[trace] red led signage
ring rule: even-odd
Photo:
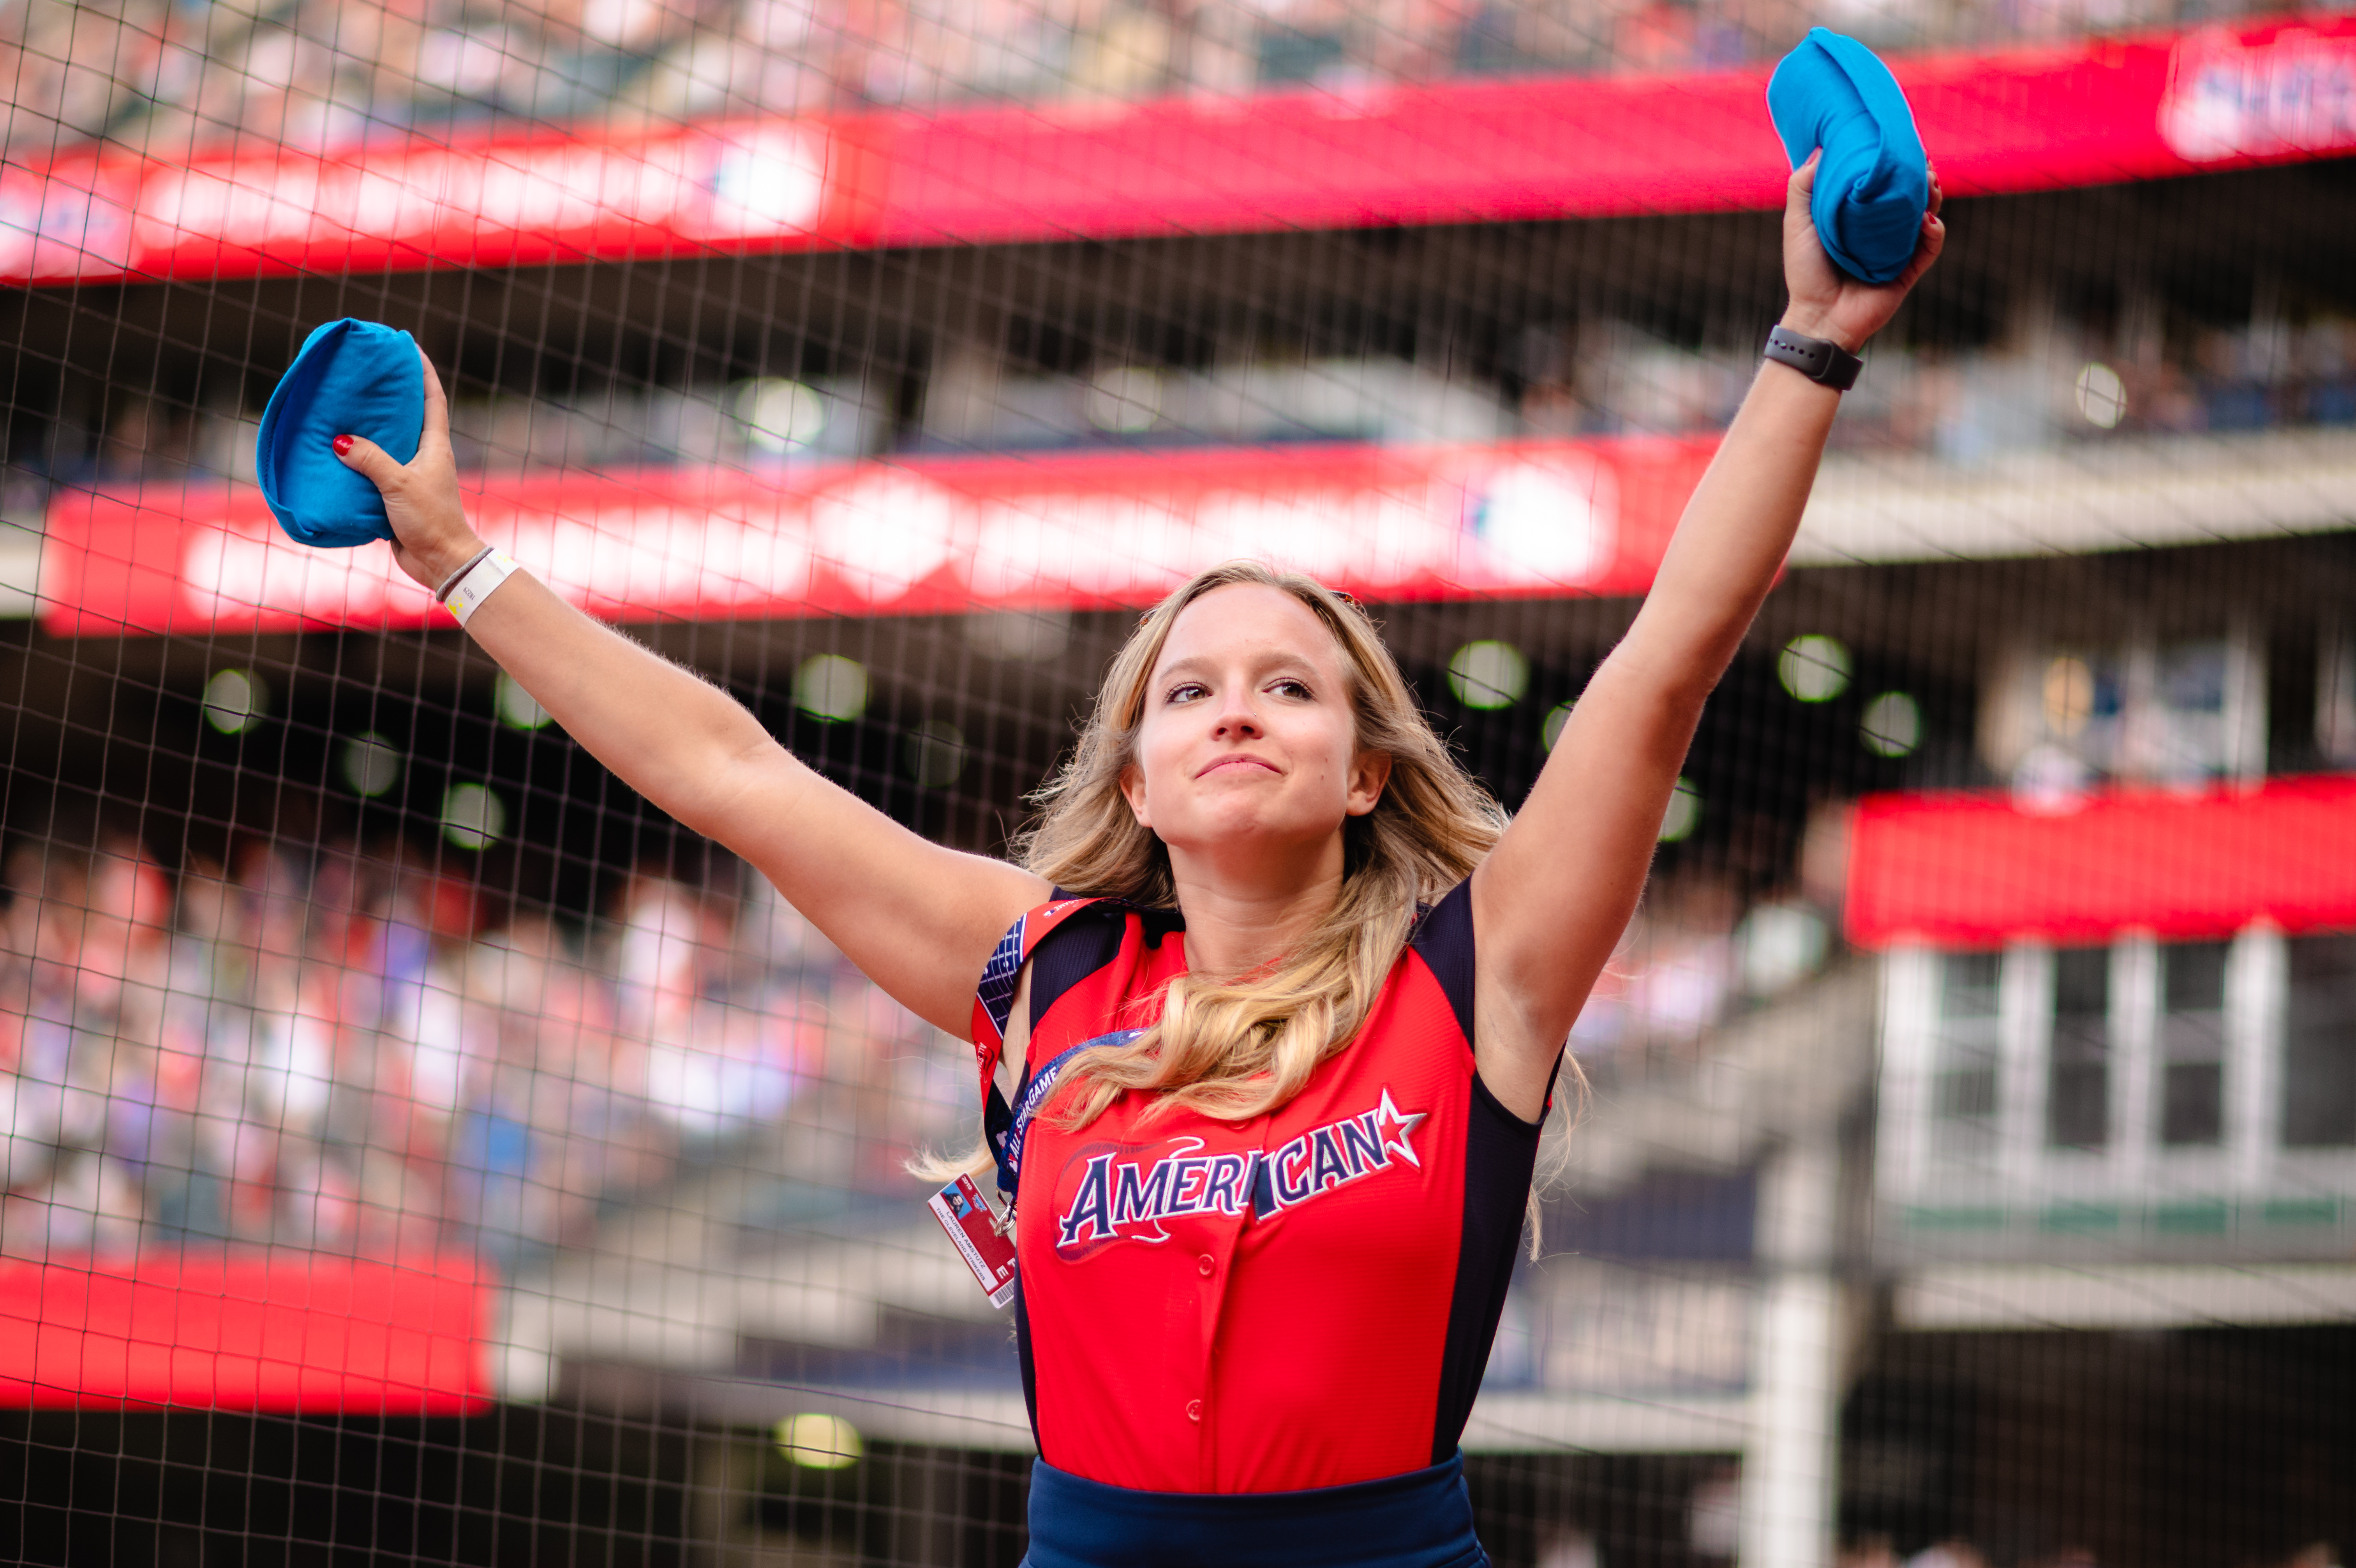
[[[491,1399],[487,1345],[496,1323],[494,1283],[472,1258],[439,1256],[412,1265],[370,1262],[290,1250],[72,1261],[0,1261],[0,1403],[19,1406],[102,1402],[254,1412],[405,1414],[467,1413]]]
[[[2068,811],[2027,811],[2005,799],[1951,794],[1869,798],[1856,811],[1845,920],[1851,940],[1877,948],[1912,940],[1943,947],[1987,948],[2015,940],[2097,943],[2128,929],[2179,940],[2219,939],[2261,919],[2292,931],[2356,925],[2356,778],[2328,776],[2272,780],[2260,789],[2191,795],[2152,790],[2094,797]]]
[[[468,500],[477,528],[579,606],[614,620],[766,618],[817,614],[945,614],[991,608],[1147,606],[1197,569],[1244,555],[1292,566],[1367,598],[1398,600],[1640,594],[1651,582],[1669,535],[1716,445],[1713,436],[1412,447],[1347,446],[993,457],[780,467],[482,476]],[[380,546],[323,552],[289,542],[252,488],[174,486],[60,492],[49,507],[41,588],[43,626],[62,636],[452,624]]]

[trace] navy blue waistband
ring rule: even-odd
[[[1031,1542],[1025,1568],[1194,1568],[1210,1562],[1223,1568],[1485,1568],[1458,1455],[1440,1466],[1391,1477],[1347,1486],[1275,1493],[1191,1494],[1133,1490],[1086,1480],[1039,1460],[1034,1465],[1029,1507]]]

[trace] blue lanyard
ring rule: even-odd
[[[994,1084],[991,1091],[991,1103],[985,1114],[985,1126],[1003,1129],[990,1134],[988,1141],[997,1161],[997,1184],[1012,1213],[1016,1196],[1023,1145],[1030,1121],[1048,1100],[1072,1059],[1083,1052],[1098,1047],[1115,1048],[1130,1045],[1145,1031],[1134,1028],[1099,1036],[1065,1049],[1020,1083],[1011,1112]]]

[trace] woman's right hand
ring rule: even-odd
[[[1843,272],[1829,258],[1815,230],[1812,208],[1814,185],[1824,156],[1819,149],[1790,177],[1782,231],[1789,304],[1781,325],[1804,335],[1829,339],[1854,353],[1889,321],[1913,286],[1938,259],[1947,233],[1942,218],[1943,190],[1935,168],[1927,168],[1928,203],[1913,255],[1899,276],[1887,285],[1869,285]]]
[[[354,435],[337,435],[332,445],[337,456],[347,466],[371,480],[381,494],[394,536],[395,561],[413,579],[432,590],[485,547],[466,519],[450,438],[447,400],[433,364],[420,349],[424,387],[423,425],[415,459],[404,466],[368,438]]]

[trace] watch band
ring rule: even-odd
[[[1839,392],[1853,387],[1863,366],[1863,360],[1831,341],[1804,336],[1778,326],[1770,331],[1763,353],[1767,360],[1791,367],[1809,378]]]

